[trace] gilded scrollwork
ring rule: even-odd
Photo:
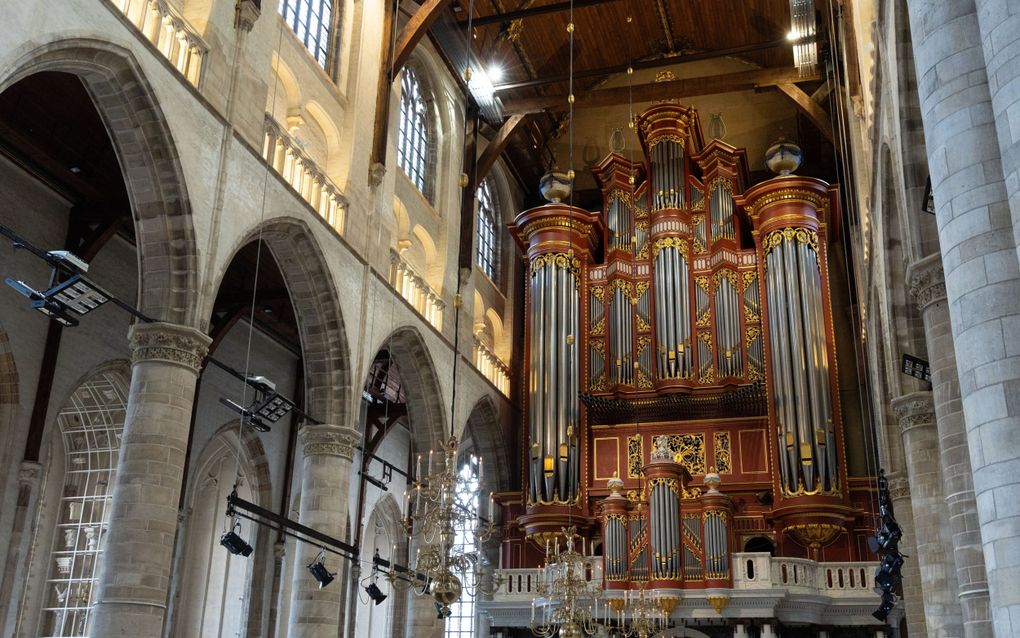
[[[664,237],[655,241],[652,247],[652,258],[654,259],[658,254],[662,250],[669,247],[676,248],[684,257],[688,257],[688,245],[686,239],[678,237]]]
[[[558,268],[567,270],[576,277],[580,273],[581,263],[577,257],[569,253],[546,253],[536,257],[531,260],[531,272],[533,277],[541,270],[551,265]]]
[[[812,230],[803,228],[789,228],[773,231],[767,234],[763,242],[763,252],[766,257],[777,246],[785,241],[796,241],[800,243],[808,245],[811,249],[817,253],[818,249],[818,233]]]
[[[643,438],[641,434],[635,434],[627,438],[627,465],[629,478],[637,478],[641,476],[641,469],[643,465],[644,454],[643,451]]]
[[[730,439],[729,432],[715,432],[713,435],[715,468],[719,474],[732,473],[732,461]]]

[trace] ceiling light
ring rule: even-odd
[[[496,83],[501,82],[504,76],[504,69],[500,66],[496,64],[492,64],[488,69],[488,75],[491,82]]]
[[[786,38],[789,42],[794,42],[799,39],[799,36],[796,31],[792,30],[787,33]]]

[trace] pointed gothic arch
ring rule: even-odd
[[[131,206],[138,249],[140,280],[136,305],[146,314],[163,321],[194,326],[198,281],[198,257],[190,202],[177,150],[166,118],[153,90],[132,53],[119,45],[88,38],[70,38],[28,48],[11,64],[12,71],[0,79],[0,92],[22,79],[43,71],[66,72],[80,78],[104,122],[116,153]]]

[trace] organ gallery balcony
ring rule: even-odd
[[[705,588],[703,582],[685,582],[680,589],[650,590],[665,596],[679,596],[679,601],[671,616],[675,625],[684,622],[689,626],[752,619],[774,619],[782,623],[806,623],[838,626],[875,625],[871,613],[879,606],[879,595],[874,591],[873,576],[878,562],[821,562],[798,558],[774,557],[766,553],[736,553],[731,555],[733,579],[732,588]],[[503,577],[502,584],[489,600],[480,601],[479,606],[490,616],[492,626],[523,627],[529,624],[532,600],[536,597],[540,569],[501,569],[496,573]],[[588,558],[587,578],[602,580],[602,557]],[[622,590],[603,593],[607,597],[622,597]]]

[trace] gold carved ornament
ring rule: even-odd
[[[641,469],[643,465],[643,438],[641,434],[635,434],[627,438],[627,456],[628,478],[639,478],[641,475]]]
[[[816,254],[818,250],[818,237],[817,232],[809,229],[788,227],[788,228],[773,231],[767,234],[763,242],[763,253],[766,258],[776,246],[785,241],[796,241],[800,243],[808,245]]]
[[[678,237],[665,237],[655,241],[652,247],[652,259],[655,259],[661,250],[671,247],[677,249],[685,258],[688,257],[688,245],[685,239]]]
[[[739,282],[737,273],[727,268],[725,268],[716,272],[713,276],[713,282],[716,288],[724,278],[728,280],[735,290],[739,290]]]
[[[719,474],[732,473],[731,453],[731,449],[729,432],[715,432],[713,435],[715,466]]]
[[[578,283],[576,278],[580,273],[581,267],[581,263],[579,259],[571,253],[546,253],[536,257],[531,260],[531,272],[533,277],[541,270],[551,265],[557,268],[568,270],[575,278],[575,287]]]

